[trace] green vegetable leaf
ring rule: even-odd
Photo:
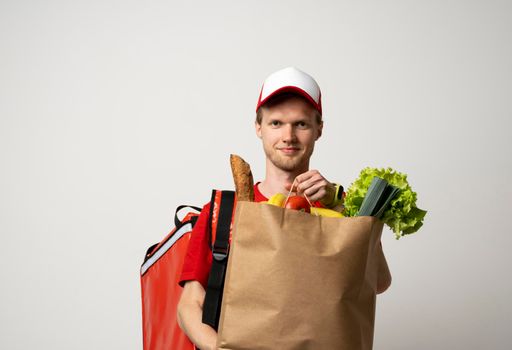
[[[391,168],[373,168],[367,167],[362,170],[359,176],[349,188],[346,193],[344,216],[356,216],[358,213],[372,181],[375,176],[379,177],[385,180],[390,184],[400,189],[400,192],[391,201],[389,205],[382,215],[381,220],[392,229],[397,240],[404,235],[415,233],[420,229],[427,211],[417,208],[416,203],[417,195],[410,186],[407,180],[407,175],[397,172]]]

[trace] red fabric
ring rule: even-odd
[[[198,219],[192,231],[186,256],[184,262],[179,284],[183,286],[186,281],[195,280],[200,282],[206,290],[209,272],[212,262],[211,251],[209,245],[208,217],[210,208],[210,204],[209,203],[204,206]]]
[[[192,232],[186,257],[184,262],[181,276],[179,282],[182,287],[186,281],[194,280],[200,282],[205,289],[206,289],[212,262],[212,256],[211,249],[209,245],[209,238],[210,234],[208,226],[208,220],[210,209],[210,203],[207,203],[203,208],[196,224]],[[255,202],[260,202],[269,200],[258,190],[258,184],[254,185]]]
[[[142,317],[143,331],[143,350],[152,350],[170,349],[179,350],[195,350],[195,347],[178,325],[177,318],[177,304],[180,298],[182,291],[177,282],[187,250],[187,246],[190,238],[190,232],[187,232],[180,238],[155,262],[141,276]],[[177,231],[173,230],[148,256],[148,258],[156,253]],[[183,219],[184,223],[197,215],[188,213]]]
[[[208,226],[208,220],[210,209],[210,202],[203,207],[197,222],[192,231],[187,253],[179,282],[182,287],[186,281],[190,281],[192,280],[200,282],[206,290],[210,270],[212,263],[212,254],[209,241],[210,232]],[[258,182],[254,186],[255,202],[260,202],[269,200],[258,189]],[[317,207],[324,207],[317,201],[312,204]]]

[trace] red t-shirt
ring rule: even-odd
[[[213,258],[209,240],[210,235],[208,221],[209,221],[210,203],[207,203],[203,208],[195,225],[192,231],[187,253],[183,266],[179,283],[182,287],[185,282],[193,280],[200,282],[205,289],[206,289]],[[254,200],[256,203],[269,200],[258,190],[258,182],[254,186]],[[324,207],[317,201],[312,204],[317,207]]]
[[[207,203],[203,208],[197,221],[192,231],[187,253],[183,266],[182,272],[179,283],[182,287],[186,281],[194,280],[200,282],[205,289],[206,289],[213,258],[209,240],[210,235],[208,222],[210,209],[210,203]],[[258,190],[258,183],[254,185],[254,201],[257,202],[267,201],[268,199]]]

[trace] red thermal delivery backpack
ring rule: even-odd
[[[183,219],[178,220],[178,211],[190,206],[181,206],[176,209],[175,222],[175,228],[159,243],[149,248],[141,268],[141,283],[143,335],[143,350],[162,350],[166,349],[187,350],[194,350],[195,346],[182,331],[177,322],[177,305],[183,290],[178,284],[184,260],[186,255],[191,232],[199,215],[196,211],[187,213]],[[196,207],[190,207],[197,211],[201,210]]]
[[[183,288],[178,284],[186,255],[192,230],[199,216],[200,208],[186,205],[177,207],[174,219],[176,227],[160,242],[150,247],[147,251],[140,271],[141,275],[143,350],[195,350],[196,348],[179,326],[177,320],[177,307]],[[229,231],[229,224],[220,225],[222,221],[230,223],[234,205],[233,200],[234,192],[213,190],[209,216],[209,224],[211,235],[212,250],[217,251],[213,246],[222,240],[215,239],[225,235],[215,236],[222,230],[222,226]],[[220,307],[223,285],[223,275],[222,281],[212,284],[219,286],[211,288],[212,281],[209,281],[203,317],[203,322],[214,326],[220,312]],[[178,212],[190,207],[194,212],[188,212],[182,219],[178,219]]]

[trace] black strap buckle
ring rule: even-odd
[[[214,259],[219,262],[225,260],[228,256],[229,248],[229,244],[228,246],[224,248],[220,248],[214,247],[213,256]]]

